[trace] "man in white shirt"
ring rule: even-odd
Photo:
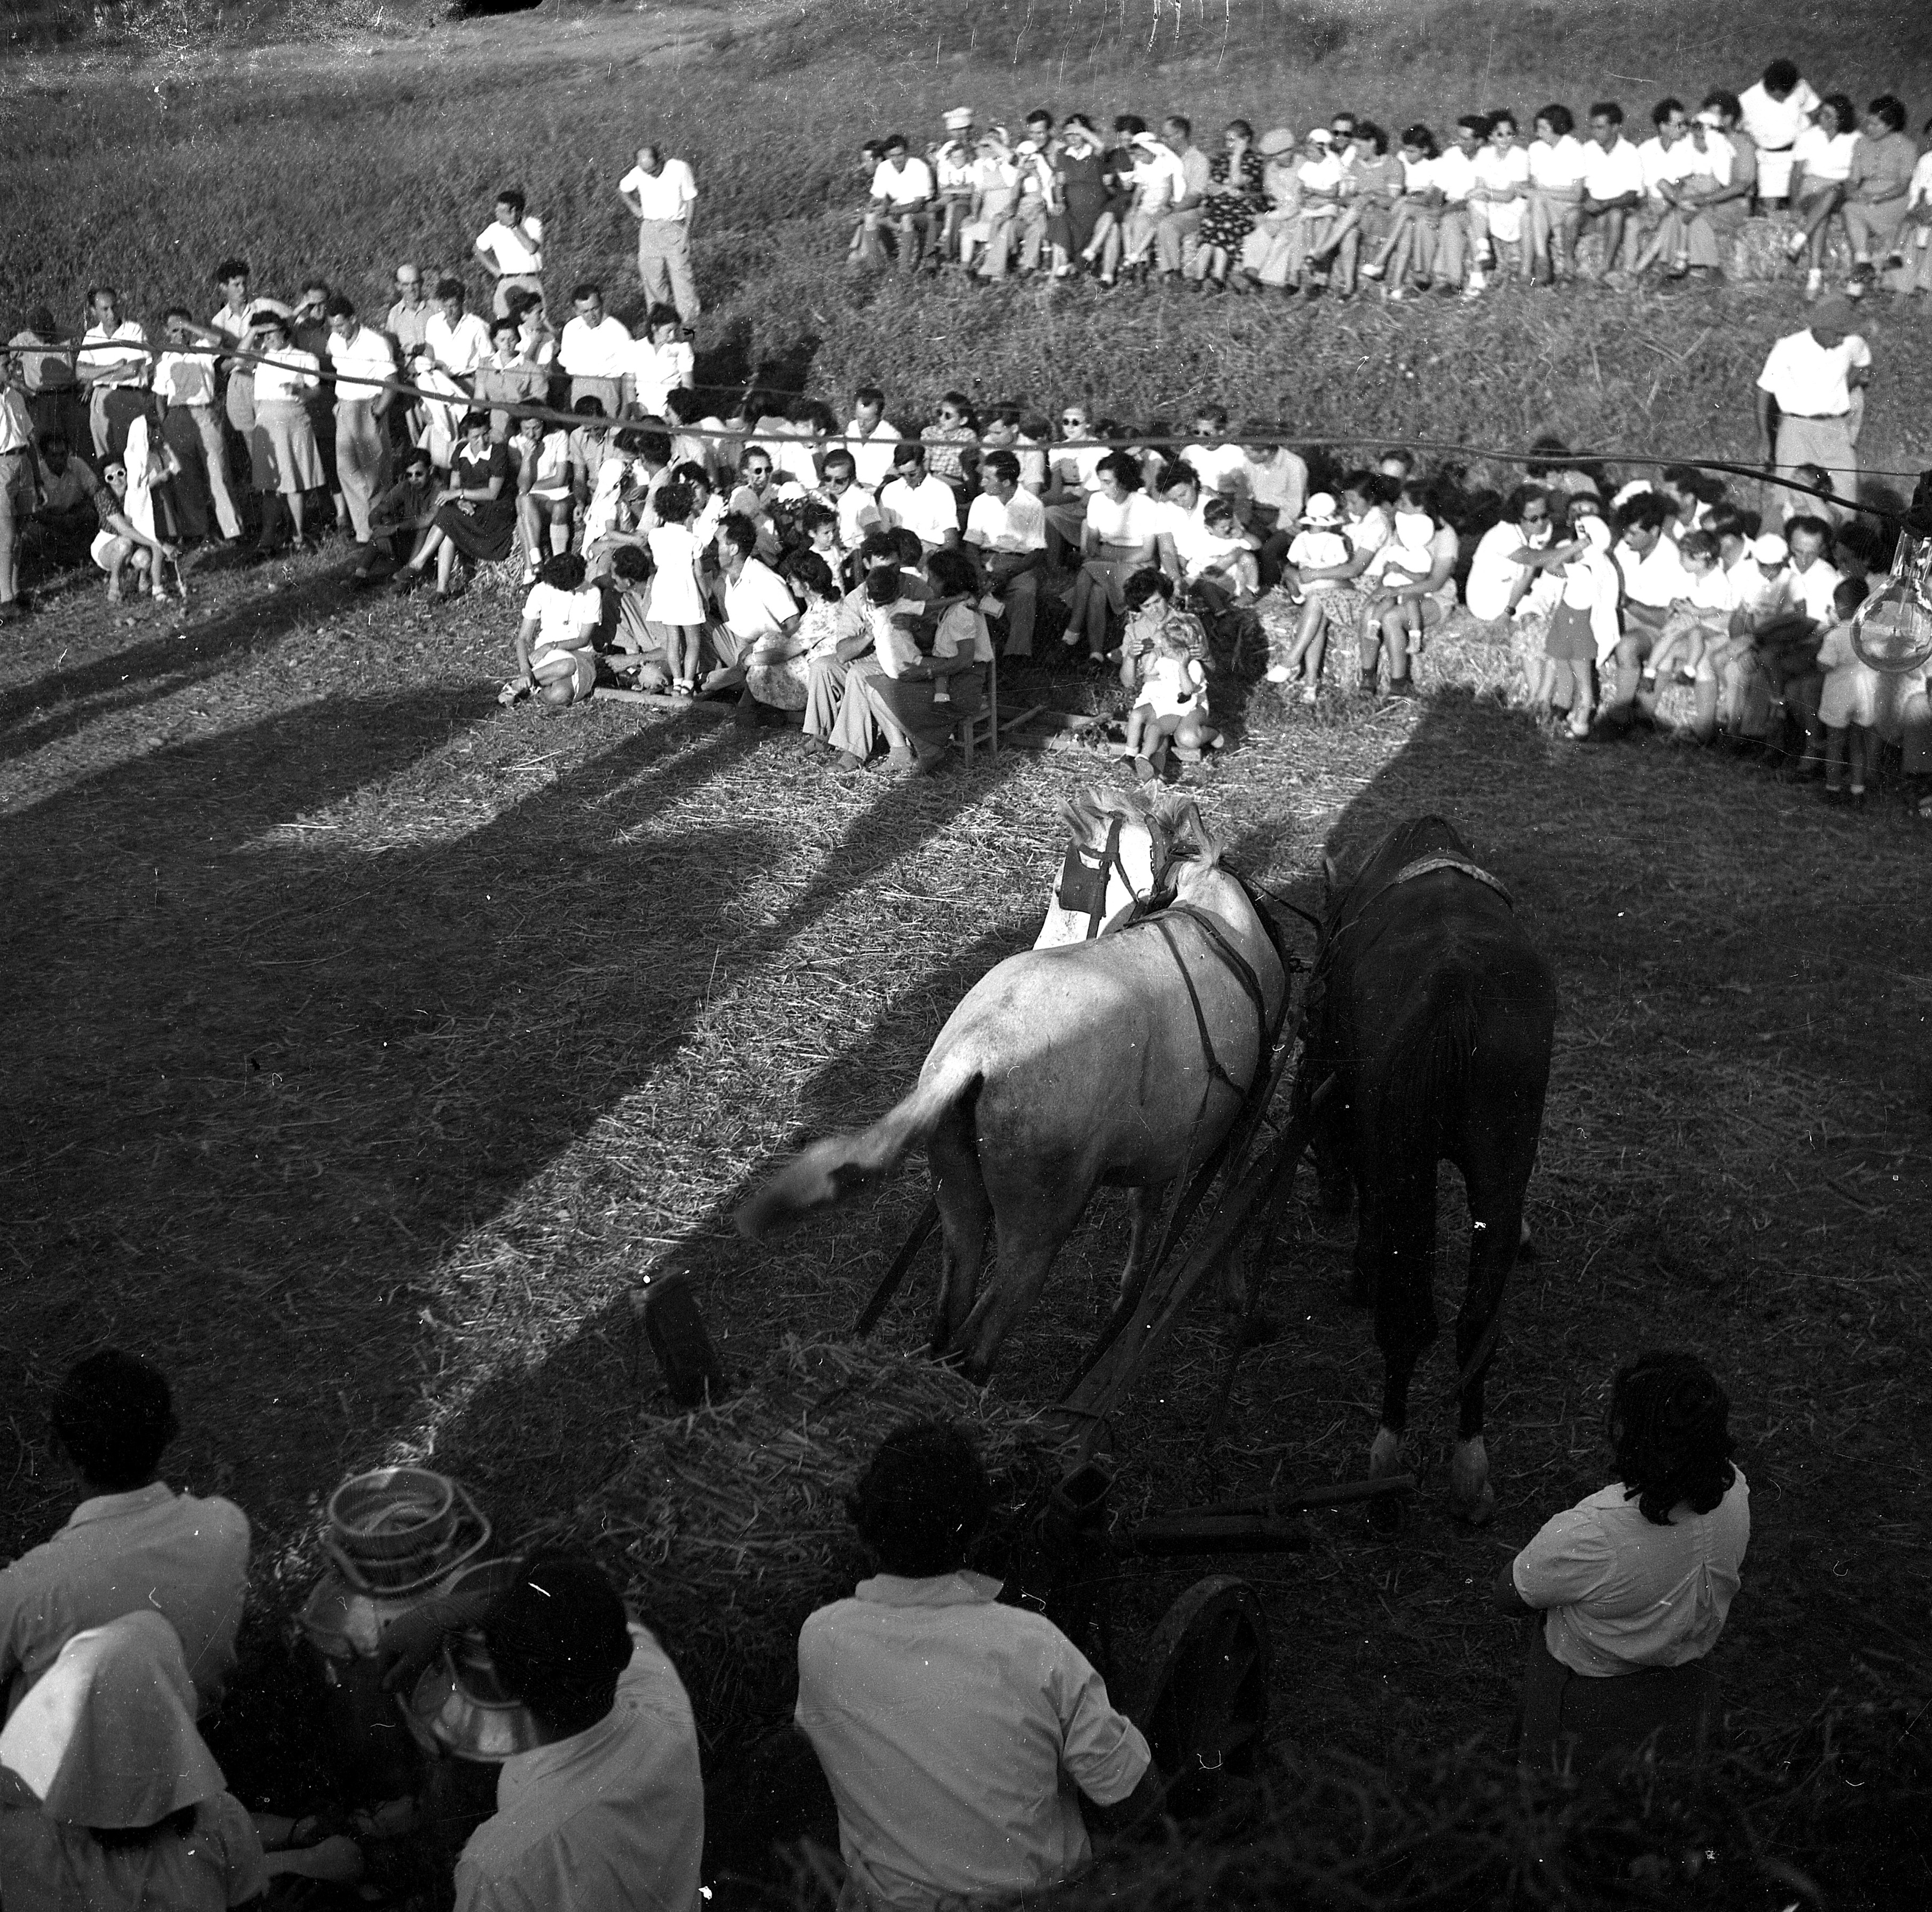
[[[122,455],[128,424],[142,410],[151,367],[144,329],[138,322],[121,319],[118,292],[111,286],[92,288],[88,299],[93,320],[84,334],[76,362],[76,383],[90,390],[90,418],[95,451],[102,457]]]
[[[1590,108],[1590,134],[1584,150],[1583,196],[1580,205],[1580,230],[1587,230],[1594,222],[1600,222],[1604,276],[1621,272],[1624,267],[1628,217],[1641,206],[1648,184],[1638,148],[1624,136],[1624,111],[1618,102],[1603,100]]]
[[[218,403],[218,361],[214,351],[196,349],[197,328],[184,308],[175,307],[165,314],[164,323],[170,347],[154,364],[154,390],[164,406],[162,437],[180,465],[172,485],[182,537],[191,541],[208,537],[211,507],[224,541],[234,542],[241,536],[241,521],[232,495]]]
[[[1003,600],[1007,630],[1001,653],[1006,657],[1030,656],[1036,612],[1038,576],[1047,546],[1045,508],[1037,496],[1022,487],[1019,459],[1011,450],[998,449],[986,453],[980,466],[980,491],[970,505],[964,538],[976,554],[988,592]]]
[[[858,483],[855,462],[850,452],[840,446],[826,453],[819,496],[838,514],[839,543],[846,553],[855,552],[868,534],[883,523],[874,493]]]
[[[1506,502],[1502,519],[1484,534],[1474,553],[1464,591],[1465,604],[1472,617],[1486,622],[1546,614],[1562,598],[1562,580],[1552,573],[1558,566],[1548,494],[1538,485],[1519,487]]]
[[[1672,97],[1658,101],[1652,112],[1654,133],[1637,148],[1644,193],[1635,223],[1646,249],[1661,223],[1674,209],[1671,188],[1696,169],[1697,155],[1688,139],[1688,117],[1682,103]]]
[[[490,349],[489,328],[480,315],[465,311],[466,292],[461,281],[452,276],[440,279],[436,289],[439,310],[426,324],[423,350],[432,365],[457,379],[466,379],[488,357]]]
[[[406,1629],[401,1649],[386,1634],[384,1644],[404,1673],[425,1638],[434,1648],[442,1625],[480,1624],[496,1676],[533,1717],[543,1737],[538,1746],[505,1760],[498,1772],[496,1812],[469,1837],[455,1866],[455,1912],[532,1912],[532,1908],[568,1908],[571,1912],[700,1912],[704,1801],[694,1722],[688,1697],[672,1665],[646,1629],[631,1622],[616,1591],[596,1563],[558,1551],[531,1556],[515,1584],[479,1615],[462,1611],[460,1600],[434,1603],[425,1627]]]
[[[23,613],[16,592],[18,553],[40,502],[39,461],[34,444],[33,421],[19,364],[11,354],[0,354],[0,622],[12,622]]]
[[[896,235],[901,269],[910,272],[919,268],[932,229],[931,209],[936,191],[932,172],[924,160],[910,155],[904,135],[894,133],[883,142],[882,157],[872,181],[871,196],[881,229],[889,229]]]
[[[888,528],[904,527],[914,532],[927,551],[959,542],[958,495],[952,487],[928,473],[923,444],[909,440],[898,445],[893,457],[894,477],[879,492],[880,508]]]
[[[997,1602],[998,1583],[965,1569],[966,1555],[992,1504],[980,1457],[957,1429],[928,1422],[898,1428],[881,1443],[849,1503],[855,1523],[881,1571],[807,1620],[800,1635],[797,1723],[818,1755],[838,1809],[842,1853],[856,1899],[880,1912],[932,1912],[938,1905],[1030,1896],[1077,1875],[1091,1857],[1078,1796],[1107,1812],[1131,1815],[1158,1797],[1147,1742],[1112,1704],[1098,1674],[1043,1615]]]
[[[335,448],[337,473],[343,498],[347,505],[356,542],[367,558],[371,539],[370,509],[383,484],[385,449],[382,420],[393,398],[397,369],[392,347],[386,335],[362,324],[350,299],[338,293],[326,305],[329,332],[325,349],[335,380]]]
[[[475,239],[473,253],[495,280],[493,315],[500,317],[507,315],[508,295],[520,288],[542,296],[542,245],[543,229],[540,218],[526,213],[525,196],[519,189],[506,189],[496,196],[493,222]]]
[[[1816,464],[1831,474],[1840,497],[1856,500],[1858,487],[1853,397],[1870,384],[1873,362],[1869,346],[1853,328],[1856,316],[1849,300],[1834,295],[1813,307],[1806,329],[1780,337],[1770,350],[1756,382],[1754,401],[1761,460],[1777,481],[1793,478],[1799,465]],[[1778,491],[1774,486],[1766,504],[1774,508],[1781,498],[1795,499],[1800,510],[1809,511],[1814,502],[1805,494]]]
[[[1438,217],[1437,249],[1432,274],[1437,289],[1446,295],[1462,291],[1471,259],[1470,202],[1478,179],[1475,164],[1486,129],[1486,123],[1479,114],[1464,115],[1457,122],[1450,142],[1434,163],[1433,182],[1443,196]]]
[[[1782,577],[1782,605],[1758,621],[1753,634],[1754,673],[1744,695],[1744,733],[1764,736],[1767,761],[1777,762],[1790,777],[1816,775],[1823,772],[1823,739],[1817,715],[1823,680],[1816,660],[1824,634],[1840,615],[1834,602],[1843,576],[1830,561],[1832,529],[1822,517],[1801,513],[1786,523],[1789,562]],[[1786,718],[1796,719],[1803,740],[1792,735]]]
[[[1018,460],[1021,487],[1037,496],[1043,496],[1047,487],[1047,460],[1042,447],[1024,432],[1022,408],[1014,401],[1000,401],[983,412],[980,442],[983,451],[1002,449],[1012,451]]]
[[[844,447],[853,456],[859,486],[875,493],[892,475],[894,454],[900,440],[900,433],[884,418],[884,394],[879,388],[868,385],[855,393],[854,414],[844,436]]]
[[[8,1717],[74,1635],[143,1608],[158,1611],[174,1627],[203,1713],[218,1700],[236,1664],[235,1642],[245,1597],[250,1533],[246,1517],[229,1501],[177,1494],[157,1477],[160,1458],[177,1430],[166,1380],[147,1362],[110,1349],[86,1358],[66,1374],[55,1398],[51,1419],[56,1452],[76,1473],[86,1497],[55,1537],[0,1571],[0,1693]]]
[[[710,694],[746,682],[748,668],[758,646],[788,638],[795,631],[802,616],[801,607],[785,581],[757,555],[758,528],[740,516],[727,516],[716,539],[724,617],[722,628],[711,630],[707,640],[717,662],[700,688],[702,694]],[[756,701],[747,689],[739,705],[736,721],[746,727],[754,727],[759,721]]]
[[[1604,700],[1602,718],[1612,730],[1627,730],[1636,714],[1654,721],[1655,692],[1642,689],[1641,665],[1661,635],[1672,604],[1689,595],[1690,581],[1673,541],[1665,534],[1671,514],[1670,505],[1659,493],[1646,489],[1630,499],[1617,515],[1622,535],[1612,552],[1624,588],[1622,634],[1616,654],[1615,688]]]
[[[1162,122],[1161,139],[1178,160],[1182,177],[1178,195],[1155,229],[1156,268],[1163,278],[1172,278],[1182,274],[1197,243],[1206,188],[1210,181],[1210,157],[1192,141],[1190,121],[1184,115],[1172,115]]]
[[[1782,205],[1789,197],[1792,148],[1822,100],[1788,58],[1778,58],[1768,63],[1760,79],[1740,95],[1741,125],[1756,148],[1757,178],[1756,196],[1761,206]]]
[[[666,157],[659,146],[646,143],[637,149],[636,164],[619,182],[620,196],[638,223],[638,253],[639,274],[648,303],[672,303],[685,325],[694,324],[701,310],[692,271],[689,244],[697,192],[692,169],[684,160]]]
[[[633,345],[631,333],[620,321],[605,313],[601,286],[587,281],[575,286],[572,295],[575,315],[564,325],[557,354],[560,367],[570,379],[569,403],[573,410],[580,398],[590,395],[600,400],[608,417],[615,421],[622,413],[623,382],[632,367]]]

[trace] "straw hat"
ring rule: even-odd
[[[969,107],[957,107],[946,111],[943,117],[945,128],[948,132],[957,133],[969,130],[974,123],[974,110]]]
[[[1293,150],[1295,142],[1294,136],[1291,129],[1284,127],[1271,129],[1262,135],[1258,143],[1258,151],[1265,157],[1274,156]]]

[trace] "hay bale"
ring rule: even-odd
[[[904,1421],[930,1417],[958,1422],[977,1440],[998,1496],[991,1543],[1029,1526],[1075,1457],[1066,1422],[974,1389],[949,1368],[866,1344],[787,1337],[737,1395],[719,1405],[682,1416],[640,1418],[626,1464],[588,1500],[523,1537],[518,1545],[570,1545],[596,1554],[676,1659],[708,1746],[747,1746],[789,1716],[798,1628],[814,1608],[848,1593],[868,1569],[844,1511],[844,1497],[881,1437]]]

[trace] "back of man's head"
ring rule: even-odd
[[[52,1431],[64,1451],[89,1485],[110,1492],[125,1492],[144,1486],[154,1478],[162,1453],[177,1431],[167,1380],[157,1368],[133,1355],[109,1348],[86,1358],[69,1371],[55,1396],[51,1416]]]
[[[593,1560],[560,1551],[544,1551],[528,1557],[518,1578],[493,1608],[482,1628],[485,1647],[499,1678],[554,1738],[566,1737],[596,1724],[610,1711],[618,1679],[632,1656],[627,1618],[622,1602],[608,1577]]]
[[[882,1441],[848,1503],[848,1513],[885,1572],[908,1578],[924,1578],[955,1572],[964,1565],[968,1548],[991,1512],[993,1494],[977,1449],[957,1427],[924,1420],[901,1425]]]

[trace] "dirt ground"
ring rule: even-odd
[[[822,1334],[851,1317],[924,1195],[918,1169],[770,1253],[732,1234],[734,1203],[800,1135],[868,1121],[902,1093],[950,1006],[992,960],[1029,941],[1059,855],[1056,808],[1092,763],[1026,751],[924,784],[827,775],[782,736],[605,704],[554,717],[496,708],[514,606],[476,592],[443,611],[352,595],[338,554],[196,580],[191,604],[107,616],[93,582],[52,592],[0,662],[0,865],[7,973],[0,1143],[10,1200],[0,1554],[43,1537],[70,1503],[42,1444],[41,1402],[65,1363],[102,1340],[143,1350],[173,1376],[185,1428],[170,1478],[238,1500],[256,1524],[262,1642],[313,1577],[320,1498],[351,1470],[426,1455],[472,1483],[508,1538],[579,1500],[622,1458],[626,1424],[662,1396],[630,1316],[641,1272],[689,1267],[728,1363],[749,1366],[788,1327]],[[1276,1733],[1366,1755],[1500,1728],[1520,1643],[1484,1597],[1506,1551],[1600,1480],[1604,1389],[1616,1363],[1648,1345],[1696,1347],[1730,1385],[1755,1527],[1743,1587],[1717,1662],[1737,1719],[1801,1718],[1847,1678],[1904,1663],[1928,1592],[1927,1472],[1908,1436],[1925,1406],[1926,839],[1901,809],[1850,816],[1727,760],[1654,742],[1565,749],[1466,687],[1472,652],[1450,645],[1424,659],[1425,700],[1289,715],[1257,694],[1225,762],[1196,774],[1240,866],[1312,904],[1317,861],[1424,808],[1454,818],[1557,967],[1563,1013],[1532,1216],[1540,1252],[1519,1271],[1490,1397],[1497,1524],[1472,1535],[1446,1512],[1447,1358],[1439,1347],[1418,1377],[1412,1441],[1426,1479],[1399,1538],[1326,1514],[1310,1554],[1245,1563],[1276,1632]],[[1156,1507],[1363,1472],[1379,1381],[1366,1324],[1337,1293],[1352,1236],[1318,1220],[1306,1177],[1276,1252],[1270,1301],[1285,1331],[1242,1366],[1227,1445],[1210,1475],[1197,1449],[1219,1346],[1211,1320],[1192,1320],[1120,1433],[1124,1504]],[[993,1384],[1025,1401],[1055,1395],[1106,1307],[1125,1241],[1124,1203],[1103,1195]],[[1124,1657],[1196,1565],[1124,1577],[1114,1614]],[[1462,1235],[1453,1176],[1442,1201],[1442,1305],[1453,1311]],[[274,1794],[298,1771],[268,1738],[240,1784]],[[1010,697],[1066,703],[1072,680],[1012,674]],[[913,1346],[925,1301],[908,1292],[880,1332]]]

